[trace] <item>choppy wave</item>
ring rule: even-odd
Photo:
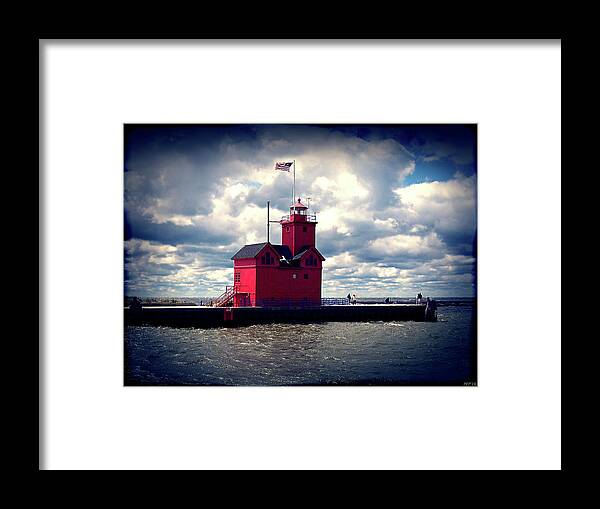
[[[474,306],[458,305],[438,309],[439,322],[333,322],[317,324],[271,324],[234,328],[210,329],[178,329],[165,327],[128,326],[125,331],[125,384],[130,385],[348,385],[461,384],[476,380]]]

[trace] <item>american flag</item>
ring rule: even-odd
[[[275,169],[276,170],[280,170],[289,172],[293,162],[276,162]]]

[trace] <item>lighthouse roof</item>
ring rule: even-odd
[[[261,252],[264,247],[268,244],[281,256],[287,259],[292,259],[292,254],[288,246],[284,245],[277,245],[264,242],[265,243],[252,244],[243,246],[231,259],[233,260],[237,259],[246,258],[254,258]]]
[[[300,198],[298,198],[296,202],[292,205],[291,204],[290,208],[294,207],[297,209],[306,209],[308,208],[306,205],[302,204]]]

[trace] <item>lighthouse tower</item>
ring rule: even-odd
[[[293,256],[296,256],[300,250],[310,247],[315,247],[315,234],[317,221],[315,215],[308,215],[308,207],[301,203],[300,197],[297,202],[290,207],[290,215],[286,218],[281,219],[282,235],[282,245],[288,246]]]
[[[216,306],[252,307],[256,306],[269,307],[294,307],[317,306],[321,304],[322,263],[325,259],[317,249],[315,244],[316,216],[308,214],[308,209],[299,199],[290,206],[290,213],[279,221],[282,229],[282,244],[273,244],[268,241],[264,243],[245,245],[233,255],[234,269],[234,285],[226,287],[226,292],[216,299]]]

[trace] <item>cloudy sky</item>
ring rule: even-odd
[[[274,170],[274,162],[296,160],[296,197],[311,198],[310,207],[317,215],[317,246],[326,259],[323,271],[323,296],[342,296],[351,291],[359,296],[412,296],[418,292],[433,296],[472,296],[475,288],[476,184],[476,131],[469,126],[283,125],[194,126],[125,126],[125,290],[127,295],[150,296],[211,296],[220,294],[233,279],[231,256],[243,245],[266,241],[266,202],[270,199],[272,220],[287,213],[292,193],[292,174]],[[281,243],[280,226],[271,225],[271,243]]]

